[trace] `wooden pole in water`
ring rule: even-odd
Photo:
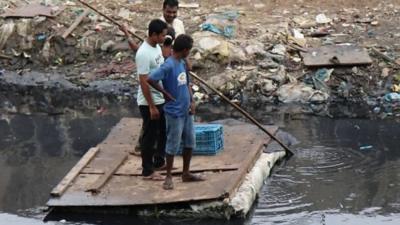
[[[288,147],[266,129],[253,117],[247,112],[235,103],[231,102],[229,98],[228,98],[219,91],[210,85],[196,74],[190,71],[190,75],[200,82],[206,86],[218,95],[225,101],[235,108],[253,123],[285,149],[283,150],[285,150],[287,156],[290,157],[295,154],[288,148]],[[86,3],[81,0],[78,0],[79,2],[88,7],[99,14],[107,19],[111,22],[120,27],[122,27],[122,25],[108,16],[103,13],[102,13],[90,5]],[[141,41],[145,40],[144,39],[133,33],[129,31],[128,32]]]

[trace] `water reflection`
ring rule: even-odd
[[[76,118],[69,116],[52,117],[44,116],[8,115],[3,115],[0,119],[0,164],[0,207],[1,211],[14,213],[19,209],[24,209],[44,205],[48,197],[49,192],[65,174],[90,147],[94,146],[105,138],[109,131],[117,122],[119,118],[113,115],[95,116],[90,119],[84,118]]]

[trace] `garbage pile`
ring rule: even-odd
[[[379,15],[380,9],[371,9],[363,18],[360,11],[344,9],[341,15],[335,15],[331,17],[322,13],[314,15],[306,13],[300,16],[293,15],[288,22],[285,17],[274,17],[279,19],[275,24],[286,24],[272,31],[272,35],[266,31],[254,38],[250,38],[252,30],[243,26],[241,20],[243,16],[235,17],[234,20],[239,20],[234,30],[239,31],[240,35],[228,36],[222,32],[208,29],[209,25],[202,25],[203,30],[193,34],[195,41],[195,46],[192,57],[196,68],[207,76],[208,82],[237,103],[247,105],[263,105],[271,103],[299,103],[309,105],[314,113],[331,116],[328,111],[319,112],[323,107],[314,107],[322,104],[329,105],[345,104],[355,106],[359,104],[368,105],[369,112],[382,118],[393,115],[400,116],[400,52],[387,45],[379,46],[379,38],[372,44],[371,35],[375,35],[374,29],[379,29],[383,19],[371,13]],[[220,100],[205,88],[199,90],[202,94],[195,94],[203,98],[197,98],[198,102]],[[400,29],[394,30],[393,36],[400,37]],[[217,74],[213,74],[208,71],[218,71],[222,64],[224,68]],[[366,30],[370,30],[365,34],[358,34]],[[396,15],[400,14],[398,10],[393,10]],[[349,112],[347,116],[357,116]]]
[[[233,4],[216,7],[214,1],[200,3],[180,4],[179,17],[184,21],[187,33],[191,34],[195,41],[191,59],[195,72],[235,102],[245,105],[277,105],[297,103],[311,107],[313,113],[331,116],[328,108],[340,104],[355,105],[359,104],[366,105],[370,113],[383,118],[392,115],[400,115],[400,49],[398,43],[400,36],[398,24],[400,16],[400,6],[382,2],[375,8],[346,8],[333,12],[328,10],[322,11],[305,7],[290,11],[283,7],[270,12],[265,4],[237,5]],[[136,84],[131,77],[136,69],[132,58],[134,54],[129,48],[125,38],[118,28],[102,17],[80,5],[78,1],[44,0],[32,0],[28,3],[15,0],[0,1],[0,77],[3,70],[14,70],[22,73],[27,70],[56,70],[76,85],[84,85],[93,80],[121,79]],[[127,25],[128,29],[142,37],[146,36],[147,22],[162,15],[160,2],[129,0],[124,1],[114,0],[105,1],[95,0],[90,2],[96,8],[121,23]],[[195,98],[198,103],[209,102],[219,103],[220,99],[205,87],[199,84],[194,86]],[[350,112],[347,116],[353,116]]]
[[[22,1],[6,0],[0,2],[0,51],[2,60],[0,66],[14,70],[21,70],[25,69],[42,70],[49,67],[55,69],[70,65],[76,67],[92,63],[113,61],[114,65],[132,56],[123,34],[118,28],[102,17],[84,7],[78,1],[44,0],[33,0],[28,3]],[[141,8],[132,3],[129,8],[123,6],[123,1],[92,1],[94,6],[122,24],[126,24],[131,31],[143,37],[145,32],[135,31],[136,26],[130,22],[139,17]],[[101,70],[101,77],[104,77],[105,68],[96,68]],[[81,73],[74,70],[70,73]]]

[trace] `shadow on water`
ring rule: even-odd
[[[266,119],[262,122],[274,121],[302,142],[293,148],[295,156],[283,166],[276,167],[273,174],[261,191],[260,196],[248,219],[228,221],[152,219],[143,219],[126,216],[86,215],[60,215],[57,220],[67,219],[66,224],[108,224],[112,225],[129,224],[319,224],[378,224],[391,225],[400,219],[400,169],[398,143],[400,132],[400,124],[393,121],[379,121],[348,119],[339,119],[335,120],[317,117],[305,117],[301,120],[286,120],[279,116]],[[0,205],[0,224],[43,224],[44,206],[51,190],[73,166],[88,149],[102,141],[122,116],[138,116],[137,112],[128,110],[129,113],[110,112],[103,114],[74,115],[68,114],[58,116],[26,115],[0,115]],[[199,111],[198,119],[205,121],[238,116],[226,111],[218,112],[217,108]],[[61,224],[51,221],[45,224]],[[261,113],[257,118],[265,118]]]

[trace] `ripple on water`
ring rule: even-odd
[[[294,157],[293,168],[300,176],[311,176],[316,177],[316,179],[320,178],[329,180],[330,175],[334,175],[340,172],[354,171],[355,172],[362,172],[374,166],[379,166],[379,163],[375,160],[374,156],[349,148],[341,148],[318,146],[313,146],[310,148],[301,148],[296,151],[296,157]]]
[[[305,194],[300,194],[297,192],[286,192],[283,187],[290,188],[290,187],[294,188],[299,184],[307,184],[305,181],[297,180],[294,177],[286,175],[284,176],[278,174],[274,174],[270,179],[271,181],[268,182],[267,187],[263,189],[258,202],[257,211],[257,216],[280,215],[288,214],[296,212],[300,212],[304,211],[313,204],[304,199]]]
[[[268,180],[261,193],[252,224],[325,224],[326,215],[319,210],[325,210],[330,211],[329,218],[343,222],[348,218],[363,221],[368,219],[345,215],[346,211],[365,217],[375,214],[385,214],[381,207],[374,207],[381,202],[373,195],[378,195],[374,188],[382,184],[382,177],[387,176],[388,171],[399,171],[399,165],[395,163],[390,163],[383,157],[380,148],[369,151],[363,151],[349,147],[337,146],[333,143],[326,142],[327,146],[317,145],[313,146],[306,144],[298,148],[294,157],[284,166],[277,169]],[[389,189],[383,197],[394,196],[390,191],[390,188],[399,188],[400,184],[389,181],[387,185]],[[385,209],[391,208],[392,212],[398,212],[399,204],[388,203]]]

